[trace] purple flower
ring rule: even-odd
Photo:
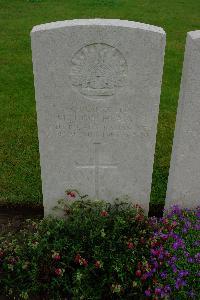
[[[155,261],[154,264],[155,269],[157,269],[159,266],[157,261]]]
[[[161,291],[160,297],[163,298],[167,295],[165,291],[164,290],[163,288]]]
[[[193,245],[196,246],[200,246],[200,240],[198,240],[194,242]]]
[[[168,218],[170,218],[175,215],[177,216],[181,216],[182,215],[182,211],[179,205],[175,205],[171,207],[171,209],[167,215]]]
[[[190,221],[186,221],[184,225],[185,225],[185,228],[189,229],[191,226],[191,222]]]
[[[158,255],[157,254],[157,250],[153,249],[151,249],[151,254],[154,256]]]
[[[187,228],[183,228],[182,231],[185,235],[188,231],[188,229]]]
[[[172,231],[169,233],[169,237],[170,237],[176,241],[182,240],[181,239],[181,237],[177,234]]]
[[[164,253],[165,256],[168,257],[170,256],[169,250],[168,252],[167,249]]]
[[[152,296],[151,295],[151,291],[152,290],[149,289],[145,290],[145,295],[148,297]]]
[[[171,293],[171,287],[168,285],[167,284],[164,288],[165,293],[169,293],[167,294]]]
[[[185,247],[184,242],[180,239],[178,240],[174,243],[173,244],[172,246],[174,250],[177,250],[179,248],[184,248]]]
[[[154,268],[151,270],[152,274],[156,272],[156,268]]]
[[[160,273],[160,275],[162,279],[166,279],[167,275],[167,272],[166,271],[162,271],[164,272]]]
[[[161,293],[161,289],[159,288],[155,288],[155,295],[160,295]]]
[[[184,277],[190,274],[189,273],[187,270],[180,270],[179,273],[179,277]]]
[[[200,209],[197,209],[196,214],[197,217],[200,218]]]
[[[197,263],[200,263],[200,253],[198,253],[195,255],[195,259]]]
[[[173,262],[173,263],[177,261],[177,255],[176,257],[175,255],[171,257],[171,262]]]
[[[177,258],[178,257],[174,256],[170,258],[168,262],[169,266],[173,265],[177,260]]]
[[[175,273],[179,270],[177,268],[174,264],[171,266],[174,273]]]
[[[197,296],[196,295],[193,290],[192,290],[188,292],[188,296],[193,299]]]
[[[184,251],[184,255],[187,257],[191,256],[190,255],[188,252]]]
[[[180,289],[182,287],[186,285],[186,281],[185,281],[181,278],[177,278],[175,285],[176,289]]]
[[[152,217],[149,219],[149,223],[152,227],[156,227],[158,222],[157,218],[156,217]]]
[[[194,263],[192,262],[194,261],[192,257],[188,257],[187,261],[190,263]]]
[[[147,278],[153,277],[152,276],[153,274],[152,270],[146,273],[145,274]]]
[[[161,233],[160,237],[164,240],[167,240],[169,236],[170,235],[166,234]]]
[[[160,259],[158,260],[163,260],[164,257],[163,254],[160,254],[158,258]]]
[[[179,244],[180,243],[176,242],[175,243],[174,242],[172,246],[174,250],[177,250],[179,248]]]
[[[194,227],[195,230],[200,230],[200,224],[196,224]]]

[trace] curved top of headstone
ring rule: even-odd
[[[160,27],[155,26],[138,22],[116,19],[75,19],[73,20],[69,20],[53,22],[39,25],[33,27],[31,33],[41,31],[52,30],[60,28],[76,26],[105,26],[122,27],[126,27],[144,30],[163,34],[165,35],[165,31]]]
[[[188,32],[188,35],[193,39],[199,39],[200,37],[200,30],[195,30],[197,31],[192,31]]]

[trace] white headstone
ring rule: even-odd
[[[32,30],[31,34],[37,108],[41,169],[45,213],[48,214],[58,199],[63,197],[66,188],[76,189],[91,196],[111,201],[120,196],[128,195],[148,211],[150,193],[157,125],[165,43],[165,32],[160,28],[144,24],[126,21],[95,19],[91,20],[77,20],[58,22],[36,26]]]
[[[182,78],[176,123],[175,135],[174,136],[172,156],[169,175],[166,202],[166,208],[174,204],[178,204],[184,207],[193,208],[200,204],[200,31],[194,31],[188,33],[187,37],[185,54]]]

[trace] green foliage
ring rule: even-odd
[[[138,205],[134,206],[129,202],[118,200],[112,205],[103,201],[91,200],[86,196],[82,196],[76,191],[68,190],[66,194],[66,199],[59,201],[64,214],[62,218],[49,217],[37,222],[28,219],[23,228],[15,234],[3,232],[0,236],[0,293],[12,299],[105,299],[150,299],[154,300],[163,299],[199,299],[200,287],[199,283],[200,245],[199,235],[200,223],[200,209],[198,208],[194,211],[180,208],[176,205],[161,219],[152,218],[148,219],[144,216],[142,209]]]
[[[135,295],[140,295],[142,287],[140,281],[135,275],[138,261],[146,261],[148,257],[148,239],[151,230],[140,207],[118,201],[111,205],[103,201],[92,201],[86,197],[78,199],[80,200],[63,203],[66,216],[60,219],[49,217],[39,222],[28,220],[25,227],[13,238],[12,234],[0,236],[0,255],[1,259],[0,288],[4,295],[10,295],[10,299],[27,299],[31,296],[35,297],[39,295],[45,299],[91,299],[119,299],[125,297],[132,299]]]

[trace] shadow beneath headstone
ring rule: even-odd
[[[151,203],[149,205],[149,210],[148,217],[152,217],[154,216],[158,218],[159,218],[163,217],[164,203],[157,204]]]
[[[40,219],[44,217],[44,209],[42,205],[34,206],[27,205],[25,206],[20,205],[4,204],[0,204],[0,230],[9,223],[12,223],[16,229],[18,228],[25,219]]]

